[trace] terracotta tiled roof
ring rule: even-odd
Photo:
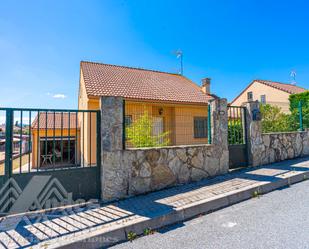
[[[295,85],[284,83],[277,82],[265,80],[257,80],[259,79],[252,81],[254,82],[258,82],[272,87],[289,93],[292,94],[303,93],[301,92],[307,91],[307,90],[301,87]]]
[[[55,121],[55,129],[61,129],[61,125],[64,129],[68,129],[69,127],[69,116],[68,112],[64,112],[63,114],[58,112],[55,113],[55,120],[54,117],[54,113],[52,112],[48,112],[47,115],[47,127],[46,124],[46,112],[40,112],[39,119],[39,129],[49,129],[53,129],[54,127],[54,119]],[[76,125],[76,113],[71,112],[73,113],[70,113],[70,129],[75,129]],[[37,130],[38,126],[38,115],[37,115],[32,123],[32,128]]]
[[[90,62],[81,62],[81,68],[83,75],[87,95],[96,97],[101,96],[116,96],[133,99],[139,99],[152,100],[195,103],[206,103],[213,97],[202,92],[199,86],[198,86],[190,80],[183,76],[175,74],[143,69],[120,66],[105,64]]]

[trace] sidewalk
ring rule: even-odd
[[[104,205],[95,205],[74,210],[65,209],[51,214],[37,215],[28,217],[32,224],[23,221],[14,229],[0,233],[0,248],[30,247],[35,248],[55,248],[59,247],[72,248],[101,248],[126,240],[128,232],[132,231],[138,234],[142,234],[145,228],[155,229],[191,218],[197,215],[213,211],[253,197],[309,178],[309,158],[302,158],[254,168],[250,168],[222,176],[213,179],[176,187]]]

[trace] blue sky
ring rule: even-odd
[[[11,107],[77,108],[77,97],[79,77],[79,64],[81,60],[86,60],[153,69],[172,72],[178,72],[179,62],[173,54],[173,50],[182,49],[184,53],[184,74],[199,85],[202,77],[212,77],[212,92],[231,101],[252,79],[259,78],[285,82],[289,82],[291,69],[295,69],[297,73],[297,81],[299,85],[309,88],[309,17],[308,13],[309,3],[305,1],[271,1],[259,0],[217,1],[119,0],[59,1],[55,0],[31,1],[2,0],[0,16],[0,81],[1,91],[0,106]]]

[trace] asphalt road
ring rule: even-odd
[[[309,181],[305,181],[280,190],[275,191],[260,197],[249,200],[215,212],[210,214],[193,219],[182,224],[174,225],[158,231],[154,234],[138,238],[132,242],[128,242],[117,245],[112,248],[116,249],[121,249],[132,248],[136,249],[155,248],[162,249],[177,248],[216,248],[220,249],[227,248],[235,249],[240,248],[273,248],[271,249],[280,248],[309,248]]]

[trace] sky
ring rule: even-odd
[[[203,77],[211,77],[211,92],[231,101],[240,91],[254,79],[264,79],[290,83],[290,71],[295,70],[297,74],[296,79],[298,85],[309,89],[309,2],[297,0],[291,1],[239,0],[235,1],[159,0],[104,0],[72,1],[54,0],[34,1],[0,0],[0,107],[16,107],[76,109],[79,79],[79,63],[83,60],[152,69],[176,73],[179,72],[179,61],[172,51],[182,49],[184,56],[184,75],[199,85]]]

